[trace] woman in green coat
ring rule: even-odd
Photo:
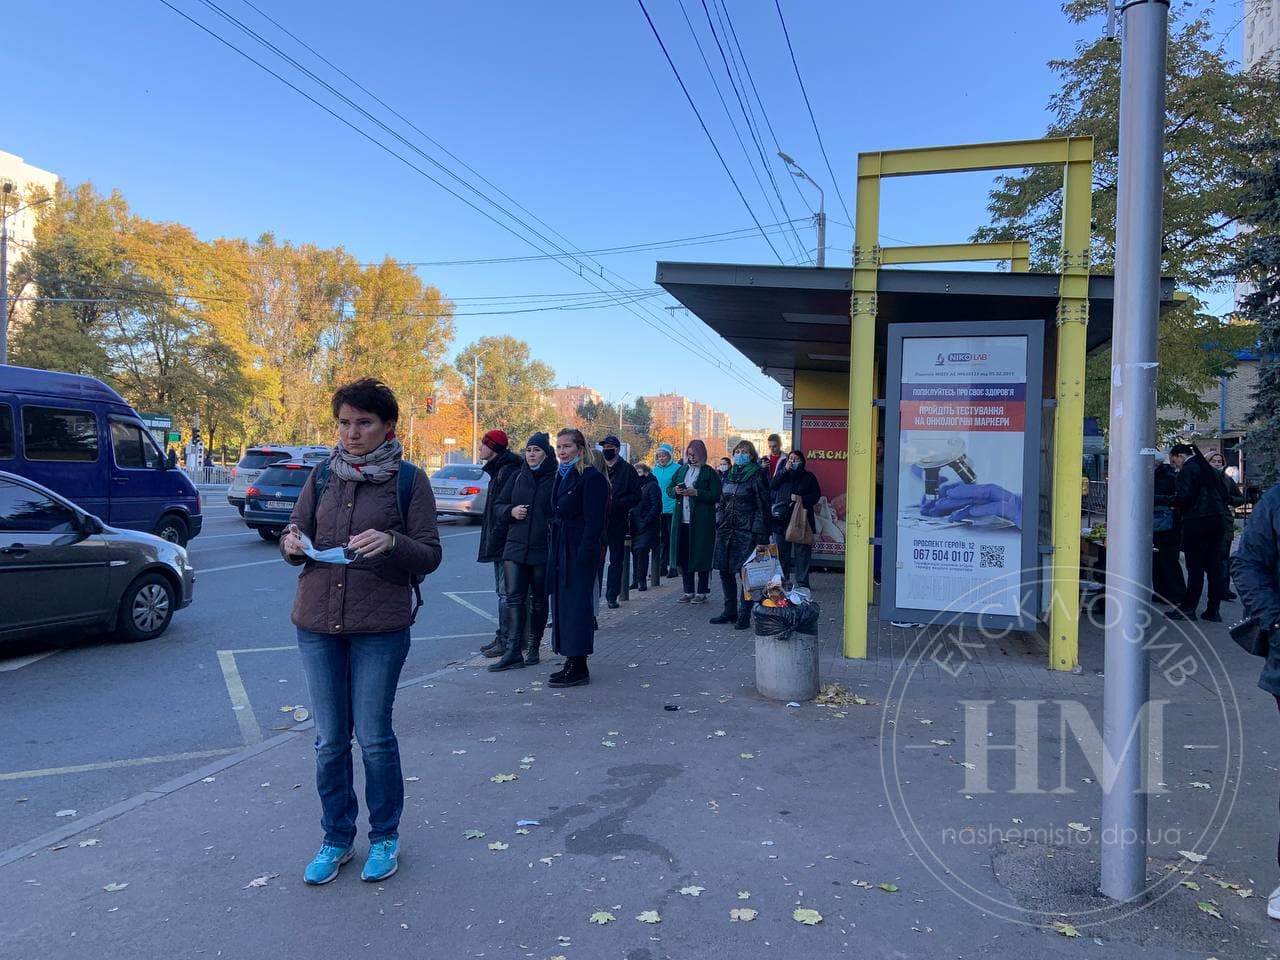
[[[684,466],[676,471],[668,486],[668,492],[677,502],[671,516],[670,563],[681,570],[684,591],[679,603],[705,603],[710,595],[709,578],[715,541],[715,520],[716,506],[721,494],[721,482],[715,471],[708,466],[706,445],[700,440],[693,440],[688,444]]]

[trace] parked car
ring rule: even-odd
[[[246,497],[243,515],[246,524],[257,531],[262,538],[269,541],[278,539],[287,524],[301,491],[317,462],[304,460],[290,460],[273,464],[262,470],[256,480],[245,491]]]
[[[111,527],[47,487],[11,472],[0,471],[0,641],[61,628],[99,628],[115,632],[122,639],[135,642],[155,638],[167,629],[175,611],[192,603],[194,574],[184,547],[150,534]]]
[[[249,448],[231,472],[230,484],[227,495],[228,502],[244,515],[247,488],[254,484],[263,470],[273,464],[293,460],[303,460],[315,464],[329,458],[332,452],[329,447],[320,446],[260,445]]]
[[[116,528],[148,532],[183,546],[200,532],[203,522],[200,494],[183,470],[169,467],[168,460],[137,413],[111,387],[91,377],[0,365],[0,469],[30,479],[72,500],[78,507]]]
[[[452,464],[442,467],[430,476],[438,514],[476,518],[483,516],[489,482],[489,477],[480,464]]]

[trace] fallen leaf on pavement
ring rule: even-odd
[[[272,873],[259,876],[253,879],[245,885],[244,889],[265,887],[270,880],[278,877],[279,873]]]
[[[535,762],[536,756],[530,755],[522,758],[520,762],[527,764],[531,764]]]
[[[111,882],[104,886],[103,890],[107,892],[117,892],[123,890],[129,886],[128,882],[122,883]]]
[[[746,900],[750,898],[750,892],[746,890],[739,890],[736,897],[740,900]]]
[[[1068,822],[1067,826],[1072,829],[1079,832],[1090,832],[1090,827],[1080,822]]]
[[[404,778],[405,782],[411,783],[420,781],[420,777],[416,776],[412,776]]]
[[[1192,851],[1180,850],[1179,854],[1186,859],[1194,863],[1200,863],[1206,861],[1206,856]]]
[[[1209,783],[1197,781],[1193,781],[1190,783],[1190,787],[1208,790],[1211,789],[1211,785]]]
[[[616,742],[611,740],[602,740],[601,743],[602,746],[610,748],[616,747]]]
[[[526,828],[519,828],[514,831],[518,835],[526,836],[530,834],[531,831]]]
[[[754,759],[754,753],[745,752],[740,754],[740,759],[747,760]]]
[[[467,829],[464,833],[464,839],[480,839],[485,836],[485,832],[477,829]]]
[[[899,888],[898,886],[892,883],[879,883],[878,886],[882,891],[889,893],[894,893],[898,892]]]
[[[727,735],[725,730],[716,730],[713,732],[713,736],[718,737],[723,737]]]
[[[976,765],[974,763],[966,761],[960,761],[959,765],[967,769],[976,769]]]
[[[478,742],[487,743],[493,743],[497,740],[496,736],[490,736],[492,737],[483,738]]]
[[[950,745],[952,741],[944,739],[931,739],[930,742],[931,744],[939,746],[945,746]]]
[[[1203,912],[1217,919],[1224,919],[1216,907],[1211,901],[1199,901],[1196,906]]]
[[[507,850],[510,845],[499,841],[488,843],[487,848],[491,851],[498,852]]]
[[[453,755],[464,755],[467,751],[464,749],[456,749],[451,751]]]
[[[1197,891],[1201,889],[1200,884],[1194,881],[1188,881],[1182,881],[1179,885],[1194,891]]]
[[[513,773],[505,773],[503,774],[498,774],[490,778],[491,782],[500,784],[514,781],[518,779],[518,775]]]
[[[79,842],[79,847],[84,848],[98,845],[100,841],[96,838],[90,838]]]
[[[1054,929],[1061,935],[1068,938],[1076,938],[1080,936],[1079,931],[1071,924],[1064,921],[1058,921],[1053,924]]]
[[[688,896],[697,897],[706,889],[703,886],[691,885],[680,889],[679,894]]]
[[[805,925],[816,925],[822,922],[823,919],[820,913],[816,910],[808,908],[797,908],[793,913],[793,919],[798,922]]]
[[[613,914],[606,911],[598,911],[589,916],[589,922],[595,924],[603,925],[617,920]]]
[[[646,910],[637,915],[636,919],[641,922],[653,924],[660,923],[661,919],[659,913],[655,910]]]
[[[751,908],[735,908],[730,911],[731,922],[748,922],[754,920],[758,915],[758,911]]]
[[[75,809],[64,809],[56,812],[54,816],[61,818],[76,816],[77,812]]]

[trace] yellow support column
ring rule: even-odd
[[[866,658],[868,643],[868,609],[871,596],[870,543],[874,528],[874,442],[873,438],[874,362],[877,284],[879,260],[878,229],[880,194],[881,154],[859,154],[855,224],[848,420],[844,622],[843,656],[850,658]]]
[[[1091,187],[1093,150],[1090,138],[1071,138],[1065,167],[1060,292],[1057,325],[1056,405],[1053,444],[1052,533],[1052,592],[1050,600],[1050,658],[1052,669],[1070,671],[1078,667],[1080,527],[1081,521],[1080,483],[1082,463],[1085,369],[1090,253]]]

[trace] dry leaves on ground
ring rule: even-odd
[[[518,780],[518,775],[513,773],[504,773],[502,774],[498,774],[490,778],[490,781],[498,784],[510,782]]]
[[[123,890],[129,886],[128,882],[122,883],[113,882],[106,884],[102,889],[107,892],[118,892]]]
[[[758,911],[751,908],[735,908],[730,910],[730,916],[731,922],[748,922],[754,920],[758,915]]]
[[[1223,919],[1222,915],[1212,901],[1200,901],[1196,904],[1199,910],[1217,919]]]
[[[253,878],[249,883],[245,885],[244,889],[265,887],[269,881],[278,877],[279,873],[269,873]]]
[[[605,911],[598,911],[589,916],[589,922],[593,924],[603,925],[615,921],[616,917],[612,913]]]
[[[655,910],[646,910],[637,915],[636,919],[641,922],[653,924],[660,923],[661,919],[659,913]]]
[[[510,845],[499,841],[488,843],[487,848],[491,851],[498,852],[507,850]]]
[[[793,919],[798,922],[805,925],[816,925],[822,922],[823,918],[818,911],[810,908],[797,908],[793,913]]]
[[[467,829],[464,833],[464,839],[470,840],[481,839],[486,835],[485,832],[477,829]]]
[[[1079,931],[1071,924],[1064,921],[1058,921],[1053,924],[1053,928],[1061,935],[1068,938],[1075,938],[1080,937]]]
[[[679,894],[694,897],[698,897],[705,889],[703,886],[691,885],[683,887],[679,890]]]

